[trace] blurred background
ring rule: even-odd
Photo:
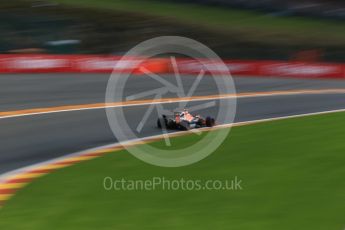
[[[2,0],[0,4],[0,34],[0,52],[5,54],[14,53],[88,54],[123,54],[131,47],[146,39],[163,35],[178,35],[193,38],[207,45],[218,53],[221,57],[235,59],[320,61],[337,62],[345,62],[345,2],[340,0],[265,0],[261,1],[251,0],[113,0],[64,0],[46,1],[24,0]]]
[[[345,111],[345,0],[52,0],[48,1],[26,0],[0,0],[0,229],[134,229],[147,230],[160,229],[171,230],[180,229],[197,230],[204,229],[271,230],[311,229],[315,230],[344,229],[345,197],[345,118],[344,113],[330,114],[325,113]],[[178,109],[178,101],[189,102],[184,107],[204,117],[217,117],[224,100],[237,100],[237,105],[226,109],[232,112],[236,110],[235,125],[226,139],[212,155],[195,164],[182,167],[157,167],[144,163],[119,147],[110,148],[109,144],[120,143],[108,125],[119,120],[108,120],[104,95],[107,90],[110,73],[132,73],[124,85],[114,85],[114,91],[123,93],[124,98],[115,98],[119,109],[123,112],[129,127],[122,127],[124,134],[131,130],[140,138],[162,136],[162,130],[157,127],[157,119],[162,117],[153,105],[164,104],[164,109],[171,111]],[[224,59],[227,69],[221,63],[207,60],[205,66],[196,59],[173,58],[144,60],[138,67],[138,59],[126,60],[126,66],[119,61],[124,53],[142,41],[164,35],[189,37],[208,46]],[[155,178],[227,181],[237,177],[243,181],[243,190],[234,191],[220,190],[167,191],[161,190],[148,191],[106,190],[103,179],[110,176],[112,180],[124,178],[136,181],[144,181]],[[190,135],[173,139],[168,149],[181,150],[197,143],[203,135]],[[215,78],[209,77],[211,71],[234,83],[237,93],[219,91]],[[166,149],[165,141],[149,143],[158,149]],[[230,127],[217,118],[216,124]],[[171,158],[184,156],[174,151]],[[227,77],[230,69],[233,78]]]

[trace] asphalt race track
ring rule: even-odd
[[[104,108],[81,111],[70,111],[0,119],[0,174],[22,167],[86,149],[116,142],[116,139],[110,129]],[[79,105],[97,103],[103,103],[105,99],[105,91],[109,74],[36,74],[12,75],[0,75],[0,112],[70,105]],[[329,94],[293,95],[283,95],[267,97],[255,97],[241,98],[237,100],[237,111],[235,121],[244,121],[339,109],[345,109],[345,94],[327,93]],[[239,77],[234,79],[237,93],[254,92],[262,92],[313,89],[345,89],[345,81],[337,80],[312,80],[304,79]],[[124,89],[125,95],[127,96],[162,87],[160,83],[147,76],[131,76]],[[149,105],[142,105],[123,108],[127,121],[135,130]],[[213,78],[205,76],[201,81],[194,95],[213,95],[218,93]],[[142,137],[162,133],[155,126],[157,115],[153,113],[138,136]],[[189,89],[195,80],[195,76],[183,76],[182,80],[185,91]],[[216,106],[204,109],[199,114],[214,115],[219,111]],[[170,83],[175,83],[175,78],[171,76],[164,76]],[[172,103],[164,106],[168,109],[174,109],[177,104]],[[176,97],[176,95],[167,93],[164,97]],[[198,103],[194,102],[187,105],[191,106]]]

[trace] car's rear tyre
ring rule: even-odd
[[[176,124],[173,120],[169,119],[167,123],[167,129],[176,129]]]

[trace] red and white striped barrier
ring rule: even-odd
[[[141,73],[140,67],[144,67],[152,72],[161,73],[173,73],[169,59],[151,59],[147,60],[137,57],[129,58],[124,61],[120,62],[121,56],[80,55],[48,55],[0,55],[0,73],[49,73],[53,72],[58,73],[111,73],[112,71]],[[310,78],[345,78],[345,64],[317,63],[298,62],[276,61],[235,60],[225,60],[226,69],[218,63],[213,61],[205,61],[202,65],[199,61],[192,59],[178,59],[177,63],[180,73],[185,74],[198,74],[202,68],[206,73],[221,74],[230,71],[232,75],[249,76],[293,77]]]

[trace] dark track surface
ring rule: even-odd
[[[104,109],[79,111],[4,119],[0,119],[0,174],[12,170],[35,163],[89,148],[116,142],[115,138],[110,130]],[[39,74],[37,75],[0,75],[0,111],[4,111],[74,104],[104,103],[105,89],[109,75],[93,75],[89,74],[83,75],[53,75]],[[237,114],[235,121],[243,121],[338,109],[345,109],[345,95],[296,95],[290,96],[243,98],[238,100]],[[249,92],[300,89],[345,88],[345,81],[307,80],[241,77],[235,79],[237,92]],[[160,87],[160,83],[151,82],[148,77],[138,76],[130,79],[125,89],[126,94],[129,95]],[[147,106],[126,107],[125,112],[127,118],[135,129],[146,110]],[[209,95],[217,93],[212,78],[205,77],[201,82],[197,92],[193,95]],[[139,136],[147,136],[161,133],[155,127],[156,115],[147,122]],[[196,78],[192,76],[183,76],[183,84],[188,89]],[[209,108],[199,112],[203,114],[215,114],[217,109]],[[167,80],[173,82],[174,78],[166,76]],[[171,104],[166,107],[175,106]]]

